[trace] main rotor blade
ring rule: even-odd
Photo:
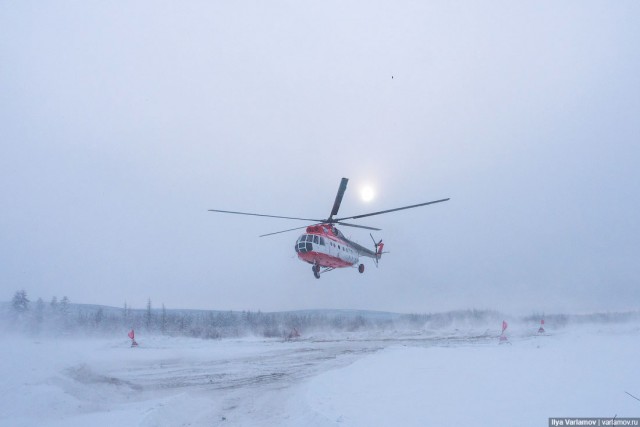
[[[371,216],[383,214],[401,210],[403,210],[433,204],[443,202],[450,200],[450,197],[445,199],[437,200],[419,204],[408,206],[392,209],[371,213],[342,218],[339,218],[333,221],[341,221],[347,219],[356,219]]]
[[[315,222],[322,222],[322,220],[305,218],[290,217],[282,216],[278,216],[262,214],[231,211],[222,210],[209,209],[209,211],[222,213],[237,214],[242,215],[255,216],[275,218],[286,219],[299,220]]]
[[[372,227],[359,225],[341,222],[333,222],[333,223],[342,225],[347,226],[361,228],[370,230],[381,231],[381,229]]]
[[[348,179],[346,178],[342,178],[336,197],[334,203],[331,213],[329,217],[329,221],[331,221],[334,215],[337,215],[339,209],[341,204],[342,199],[347,187]]]
[[[290,229],[280,231],[276,232],[269,233],[261,235],[258,237],[263,237],[273,235],[287,232],[301,229],[306,228],[309,226],[305,226],[303,227],[298,227]]]

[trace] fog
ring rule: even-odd
[[[156,307],[267,311],[319,308],[348,308],[419,313],[474,308],[517,313],[619,311],[638,309],[639,240],[638,220],[640,98],[639,3],[631,1],[607,2],[375,2],[122,2],[23,2],[0,2],[0,120],[2,152],[0,159],[0,300],[9,300],[16,290],[25,288],[31,299],[68,296],[74,302],[143,308],[150,297]],[[315,280],[308,265],[297,260],[293,248],[296,232],[261,239],[259,234],[305,225],[301,222],[215,215],[210,208],[315,218],[328,216],[341,177],[351,178],[340,212],[344,216],[450,197],[447,203],[365,219],[360,223],[379,228],[387,251],[377,268],[370,262],[363,276],[351,269],[335,271]],[[371,241],[366,231],[348,229],[344,234],[367,246]],[[367,204],[358,195],[363,185],[372,185],[377,196]]]

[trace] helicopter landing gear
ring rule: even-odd
[[[320,279],[320,273],[315,271],[314,272],[314,276],[316,279]]]
[[[319,264],[315,264],[312,266],[312,270],[314,274],[314,277],[317,279],[321,278],[320,277],[320,268]]]
[[[364,273],[365,267],[365,265],[364,264],[360,264],[358,267],[359,274],[360,273]]]

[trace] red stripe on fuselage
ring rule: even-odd
[[[331,256],[327,254],[311,251],[310,252],[298,253],[299,258],[304,261],[312,264],[316,264],[316,263],[322,267],[340,268],[353,266],[354,264],[343,260],[339,258]]]

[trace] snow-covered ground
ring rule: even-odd
[[[209,340],[163,337],[140,337],[138,348],[129,348],[128,339],[35,339],[1,336],[0,426],[263,426],[365,426],[492,425],[546,426],[550,417],[640,417],[640,402],[628,394],[640,397],[640,326],[636,324],[608,325],[585,324],[557,330],[545,336],[537,336],[530,330],[514,328],[509,344],[499,345],[494,333],[453,330],[446,332],[423,331],[401,334],[358,334],[309,337],[293,342],[269,339]]]

